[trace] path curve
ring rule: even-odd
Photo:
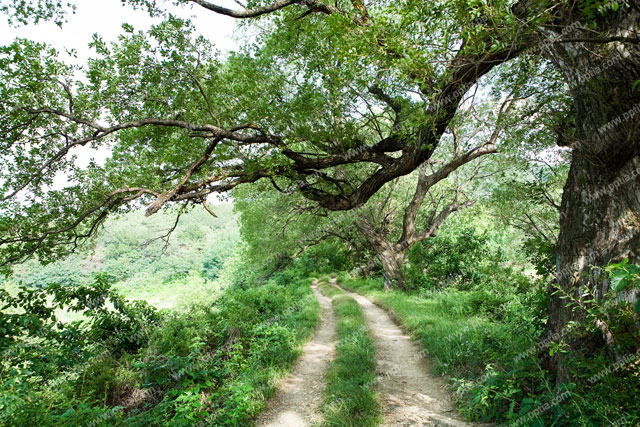
[[[336,322],[332,307],[331,300],[320,293],[317,288],[318,280],[314,280],[311,286],[313,292],[320,304],[320,325],[316,330],[312,338],[304,347],[301,355],[291,373],[281,380],[273,397],[267,404],[269,409],[261,414],[256,421],[255,425],[261,427],[302,427],[321,421],[322,417],[318,410],[318,406],[322,401],[322,396],[325,386],[325,374],[330,361],[335,357],[336,335]]]
[[[364,296],[347,291],[339,286],[336,279],[332,279],[331,283],[341,289],[357,301],[364,313],[374,337],[379,374],[378,381],[381,398],[381,404],[386,426],[472,426],[477,425],[462,421],[453,404],[442,380],[430,374],[427,360],[423,355],[422,349],[396,325],[387,313]]]

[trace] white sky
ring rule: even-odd
[[[115,41],[121,32],[121,24],[128,23],[141,30],[148,29],[152,24],[160,22],[160,18],[151,19],[145,10],[135,10],[128,6],[123,6],[120,0],[77,0],[77,9],[74,15],[67,15],[68,22],[61,28],[50,22],[43,22],[37,25],[10,27],[4,17],[0,15],[0,44],[5,45],[10,43],[16,36],[47,43],[61,50],[73,48],[77,50],[80,63],[85,63],[89,53],[88,45],[94,33],[98,33],[107,41]],[[210,40],[222,51],[233,49],[238,45],[231,37],[236,24],[234,19],[216,14],[199,7],[189,7],[181,8],[167,5],[167,9],[176,15],[185,18],[191,18],[195,24],[197,32]],[[238,7],[233,0],[218,0],[216,4],[232,8]]]
[[[115,41],[122,30],[122,23],[129,23],[137,30],[146,30],[152,25],[161,22],[161,18],[151,18],[145,10],[135,10],[129,6],[123,6],[120,0],[77,0],[76,13],[67,15],[67,23],[61,28],[51,22],[42,22],[37,25],[11,27],[4,16],[0,14],[0,45],[7,45],[18,37],[46,43],[63,52],[67,49],[75,49],[77,53],[77,60],[69,57],[68,61],[84,65],[91,54],[88,44],[91,40],[94,33],[101,35],[106,42]],[[202,35],[215,44],[216,48],[223,52],[236,49],[239,44],[232,35],[238,21],[232,18],[219,15],[198,6],[181,8],[167,4],[167,8],[175,15],[193,20],[197,34]],[[87,147],[78,147],[71,153],[77,156],[79,166],[86,166],[92,158],[101,164],[110,153],[107,149],[97,151]],[[61,188],[67,186],[67,175],[60,174],[55,179],[54,188]],[[216,4],[231,8],[239,8],[233,0],[217,0]]]

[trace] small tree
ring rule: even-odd
[[[465,187],[478,175],[474,173],[463,182],[458,181],[453,188],[445,188],[438,191],[434,188],[451,174],[466,164],[482,156],[496,153],[495,137],[491,141],[462,154],[456,153],[452,159],[434,170],[433,164],[423,164],[418,171],[418,177],[413,195],[409,203],[402,210],[390,202],[394,196],[398,199],[398,181],[394,182],[389,188],[384,201],[371,204],[360,210],[354,224],[366,239],[383,267],[383,280],[385,291],[393,288],[406,289],[403,266],[407,252],[416,244],[434,236],[440,227],[449,216],[460,209],[470,206],[474,203],[464,192]],[[395,219],[400,209],[403,213],[400,227],[396,227]],[[426,213],[422,211],[426,197],[429,196],[429,206]],[[426,172],[431,165],[431,173]],[[400,204],[404,201],[400,197]],[[420,221],[423,225],[416,225]],[[401,236],[397,236],[399,230]]]

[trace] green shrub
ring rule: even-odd
[[[454,286],[462,290],[467,290],[479,285],[490,282],[495,283],[500,281],[505,275],[504,269],[499,267],[505,261],[502,251],[492,247],[487,232],[480,234],[473,228],[465,228],[447,233],[443,233],[414,246],[408,253],[408,264],[406,268],[407,278],[411,289],[425,288],[434,290]]]
[[[187,312],[168,316],[162,327],[149,336],[149,344],[139,360],[134,365],[143,375],[143,388],[163,393],[163,410],[152,409],[154,419],[162,420],[161,424],[186,425],[203,422],[215,425],[246,425],[262,408],[266,399],[273,391],[275,380],[287,372],[301,351],[302,344],[313,330],[318,320],[318,305],[309,288],[310,279],[301,278],[294,274],[286,285],[280,285],[275,281],[245,289],[238,287],[231,288],[212,304],[195,306]],[[149,418],[150,414],[138,413],[124,421],[137,423]]]
[[[587,348],[570,350],[559,345],[560,339],[546,345],[540,341],[547,317],[548,297],[544,283],[534,284],[524,293],[519,286],[502,286],[503,294],[495,293],[495,286],[473,286],[474,290],[449,289],[408,294],[396,291],[383,293],[381,279],[356,280],[343,273],[340,278],[343,286],[367,295],[386,308],[420,341],[434,362],[434,369],[437,374],[447,375],[457,397],[459,410],[471,420],[517,423],[524,425],[582,426],[609,425],[622,420],[620,425],[636,425],[640,417],[640,409],[636,397],[640,391],[640,384],[637,380],[637,364],[629,362],[615,370],[617,355],[601,351],[595,352]],[[540,355],[564,350],[565,363],[573,380],[567,384],[556,384],[540,364]],[[571,334],[580,334],[584,342],[602,341],[602,332],[587,318],[584,323],[574,325]],[[600,318],[607,318],[614,325],[624,325],[619,316],[628,316],[632,308],[621,309],[607,305],[607,311],[599,313]],[[619,355],[635,356],[636,340],[624,347],[624,340],[620,340]],[[624,332],[637,337],[636,328]],[[549,410],[538,410],[548,404]],[[588,379],[598,377],[594,383]]]

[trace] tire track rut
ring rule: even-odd
[[[381,404],[386,426],[474,426],[481,425],[464,422],[455,410],[443,380],[430,374],[428,363],[421,348],[394,322],[388,314],[365,297],[348,291],[340,287],[335,279],[330,282],[355,299],[363,310],[374,337],[379,374],[378,383],[381,396]]]
[[[267,404],[269,409],[261,414],[256,421],[255,425],[261,427],[301,427],[320,422],[322,417],[317,408],[322,401],[322,396],[325,386],[325,374],[330,362],[335,357],[336,335],[336,322],[330,298],[324,296],[317,289],[318,280],[314,280],[311,286],[313,292],[320,304],[321,316],[320,324],[312,338],[303,348],[302,354],[296,363],[291,373],[281,380],[273,397]]]

